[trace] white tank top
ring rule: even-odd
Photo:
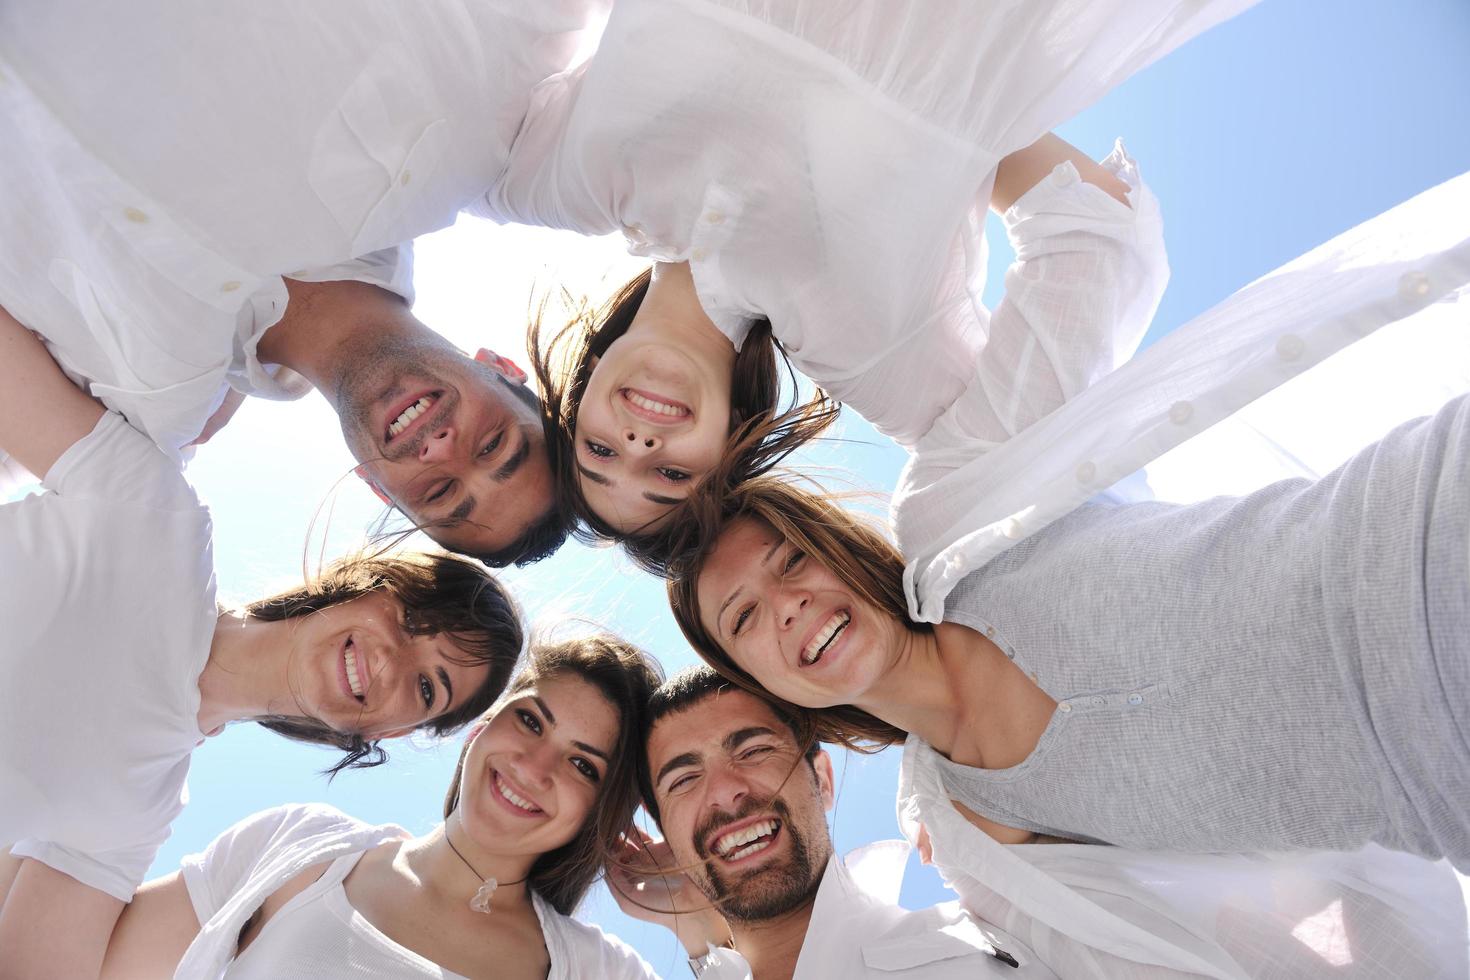
[[[465,979],[396,943],[352,907],[342,884],[362,855],[362,851],[334,859],[320,879],[292,898],[268,921],[253,942],[232,961],[225,975],[232,980],[275,980],[287,976],[313,977],[317,980],[379,977]]]

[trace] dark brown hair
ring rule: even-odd
[[[492,574],[477,562],[448,553],[404,552],[391,554],[353,555],[335,561],[298,588],[250,603],[242,611],[256,619],[277,622],[307,615],[381,590],[403,606],[407,630],[414,635],[445,634],[463,654],[465,663],[490,665],[485,681],[450,712],[429,720],[418,727],[440,737],[451,734],[478,716],[501,694],[519,656],[524,639],[518,607]],[[255,719],[265,727],[291,739],[340,748],[346,755],[325,771],[332,776],[347,768],[366,768],[382,764],[388,758],[378,741],[332,729],[319,719],[288,716],[269,716]]]
[[[624,834],[630,832],[639,797],[634,773],[641,750],[644,711],[651,692],[661,684],[662,674],[657,662],[636,647],[610,635],[598,634],[556,643],[531,645],[527,664],[517,673],[498,702],[482,715],[482,720],[492,719],[514,696],[544,679],[565,674],[579,677],[596,687],[619,716],[618,737],[599,785],[598,798],[583,826],[569,843],[536,858],[527,883],[559,912],[569,916],[601,873]],[[458,806],[461,776],[470,741],[466,741],[444,800],[444,816],[446,821]]]
[[[527,348],[542,396],[542,418],[550,467],[556,484],[556,510],[575,538],[586,543],[620,541],[636,563],[657,575],[663,572],[669,545],[668,527],[679,521],[679,506],[655,529],[625,535],[592,511],[581,491],[576,464],[575,430],[578,413],[595,358],[599,358],[629,329],[648,291],[652,276],[651,267],[624,285],[602,307],[593,307],[588,301],[572,302],[573,318],[544,344],[542,334],[548,297],[535,307],[527,334]],[[728,470],[741,480],[757,476],[820,433],[836,419],[839,407],[820,392],[803,405],[795,405],[796,378],[766,318],[756,319],[736,355],[732,375],[731,398],[732,430],[725,458],[741,447]],[[791,397],[785,409],[779,404],[782,385],[778,354],[786,369]],[[758,429],[763,438],[752,442],[747,434]]]
[[[837,503],[839,498],[799,488],[794,478],[768,475],[745,481],[719,494],[701,494],[686,501],[667,587],[674,617],[696,653],[722,676],[743,689],[781,706],[789,713],[810,715],[816,738],[860,751],[875,751],[903,740],[907,733],[850,704],[820,709],[805,709],[776,698],[734,662],[702,624],[697,589],[700,572],[723,532],[735,522],[746,519],[761,521],[812,559],[823,564],[860,598],[915,632],[929,632],[933,627],[909,621],[902,581],[904,564],[899,553],[876,525]]]

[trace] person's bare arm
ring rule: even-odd
[[[109,937],[125,903],[32,859],[23,859],[0,912],[0,980],[53,980],[57,978],[89,978],[99,976]]]
[[[43,477],[64,452],[93,429],[104,410],[103,406],[69,380],[38,338],[0,307],[0,447],[30,472]]]
[[[1076,148],[1053,134],[1047,134],[1032,144],[1003,158],[998,167],[990,202],[991,208],[999,213],[1006,211],[1029,190],[1050,174],[1062,162],[1072,162],[1085,183],[1093,184],[1126,205],[1128,184]]]
[[[101,974],[104,980],[144,980],[172,976],[184,953],[199,931],[200,927],[181,872],[175,871],[167,876],[145,883],[122,913],[111,936]]]

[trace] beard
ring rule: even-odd
[[[767,802],[747,797],[735,814],[714,817],[698,828],[694,837],[696,851],[701,859],[705,881],[698,883],[708,899],[728,918],[748,922],[765,921],[787,913],[810,901],[818,890],[831,845],[822,849],[821,862],[814,861],[813,844],[791,819],[789,808],[781,797]],[[752,870],[727,873],[709,854],[704,844],[716,829],[768,809],[781,820],[781,832],[790,838],[789,852],[782,862],[769,861]]]

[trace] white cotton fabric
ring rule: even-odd
[[[977,301],[985,262],[971,224],[985,213],[996,164],[1187,39],[1251,4],[1247,2],[1042,2],[893,4],[869,0],[829,0],[746,3],[711,0],[629,0],[616,4],[595,57],[585,66],[544,84],[503,177],[475,210],[494,219],[572,229],[587,234],[623,233],[633,253],[664,261],[689,261],[701,306],[738,348],[753,318],[766,317],[797,368],[901,444],[912,445],[967,385],[985,338],[988,317]]]
[[[905,745],[898,797],[898,820],[911,841],[925,828],[932,850],[932,861],[966,908],[1015,935],[1061,977],[1148,980],[1188,977],[1365,980],[1387,977],[1459,977],[1470,971],[1466,911],[1458,881],[1448,864],[1372,847],[1353,853],[1220,855],[1145,851],[1099,845],[1047,844],[1003,846],[964,819],[945,793],[934,749],[912,736]]]
[[[1015,937],[950,902],[919,910],[906,910],[896,903],[909,848],[903,841],[880,841],[852,852],[844,860],[833,856],[828,862],[814,902],[792,980],[904,978],[932,980],[971,980],[978,977],[1016,977],[1015,968],[991,955],[999,948],[1012,956],[1025,968],[1021,975],[1031,980],[1058,980]],[[711,949],[701,980],[752,980],[750,965],[736,949]]]
[[[891,507],[898,543],[908,562],[904,575],[910,614],[915,621],[938,622],[948,593],[962,577],[1114,483],[1342,349],[1387,325],[1423,319],[1464,321],[1464,304],[1442,311],[1470,292],[1470,239],[1465,238],[1465,215],[1470,214],[1470,174],[1455,178],[1342,235],[1246,287],[1039,419],[1014,438],[976,427],[958,414],[990,398],[978,385],[959,399],[949,418],[938,421],[902,473]],[[1357,400],[1348,386],[1334,389],[1344,403]],[[1412,384],[1402,371],[1388,372],[1396,385]],[[1344,447],[1333,445],[1330,451],[1341,459]]]
[[[185,779],[192,750],[203,738],[196,721],[200,698],[197,680],[208,658],[216,616],[210,517],[169,458],[116,414],[106,413],[91,432],[67,450],[45,475],[45,492],[0,507],[0,833],[1,842],[115,898],[129,900],[186,800]]]
[[[258,363],[259,338],[281,318],[288,298],[282,276],[306,280],[349,279],[381,286],[412,300],[410,239],[453,223],[459,207],[485,190],[501,171],[535,85],[564,68],[605,15],[607,1],[429,0],[408,4],[387,0],[239,0],[186,5],[167,0],[100,5],[74,0],[0,6],[0,224],[15,247],[0,251],[0,305],[42,336],[67,373],[172,454],[196,438],[230,386],[248,394],[290,399],[309,390],[301,377]]]
[[[202,852],[183,859],[183,877],[201,929],[174,973],[176,980],[247,980],[297,976],[331,980],[365,977],[464,979],[391,940],[353,909],[341,884],[364,853],[385,841],[409,835],[397,826],[371,826],[322,804],[292,804],[252,814],[220,835]],[[561,915],[533,892],[532,897],[551,961],[548,980],[594,977],[616,980],[653,980],[655,973],[630,947],[594,926]],[[238,934],[245,923],[266,898],[308,867],[330,863],[320,878],[281,907],[242,955],[235,957]]]

